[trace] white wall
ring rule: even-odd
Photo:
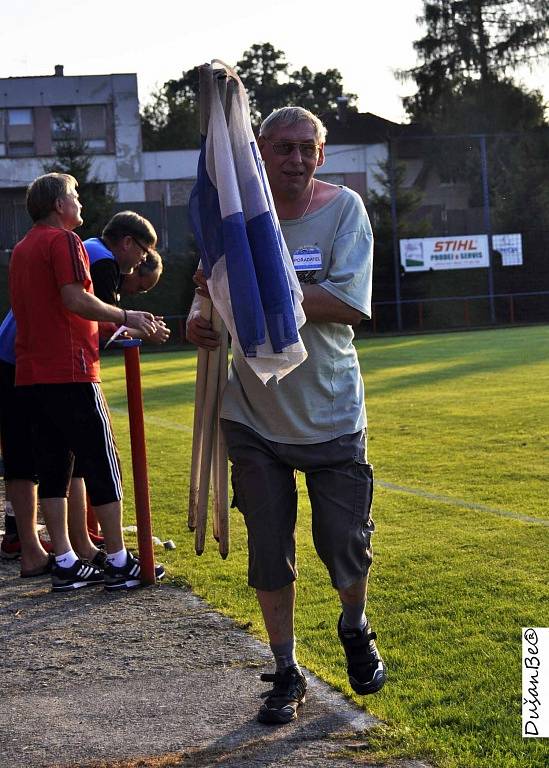
[[[149,152],[143,152],[143,160],[144,178],[148,181],[161,180],[192,179],[196,178],[197,169],[199,154],[199,150],[177,150],[173,151]]]

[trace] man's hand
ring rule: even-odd
[[[219,334],[212,329],[211,321],[207,320],[201,316],[199,309],[195,308],[195,302],[193,302],[193,306],[188,316],[186,326],[186,336],[188,341],[200,347],[210,350],[216,349],[220,344],[220,339]]]
[[[169,338],[171,334],[171,330],[165,323],[162,316],[155,316],[154,318],[156,329],[154,332],[147,334],[139,330],[133,329],[134,328],[129,329],[129,335],[131,338],[144,339],[149,343],[159,345],[165,343]]]
[[[156,331],[150,335],[147,340],[151,343],[159,345],[165,343],[169,339],[171,332],[170,328],[166,325],[162,317],[156,316],[155,315]]]
[[[126,319],[125,324],[128,328],[137,330],[144,334],[148,338],[157,331],[157,327],[154,315],[149,312],[134,310],[126,310]]]
[[[198,268],[193,276],[193,281],[196,285],[195,293],[205,298],[210,298],[207,282],[202,269]]]

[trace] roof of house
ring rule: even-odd
[[[327,144],[372,144],[386,142],[389,137],[404,136],[410,137],[426,133],[424,127],[417,124],[400,124],[371,113],[362,113],[346,110],[342,115],[334,112],[322,117],[327,130]]]

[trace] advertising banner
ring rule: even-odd
[[[489,254],[488,237],[484,235],[464,235],[462,236],[453,236],[406,239],[400,240],[400,254],[402,267],[406,272],[489,267]]]
[[[522,239],[521,234],[517,233],[511,234],[503,234],[493,235],[492,240],[492,244],[493,250],[501,253],[502,266],[519,266],[523,264],[522,245]]]

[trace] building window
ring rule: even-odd
[[[93,153],[95,152],[97,153],[106,152],[106,139],[89,139],[85,142],[88,150]]]
[[[62,140],[77,139],[79,136],[79,129],[77,115],[77,111],[75,107],[64,107],[60,108],[51,108],[52,140]]]
[[[33,123],[32,118],[32,110],[29,108],[22,109],[8,109],[8,125],[13,126],[32,126]]]
[[[30,108],[7,109],[6,134],[7,151],[5,151],[5,155],[10,156],[31,156],[35,154],[34,149],[34,137],[33,110]],[[4,139],[0,135],[0,140]]]
[[[59,143],[70,141],[83,142],[91,153],[106,152],[107,145],[106,109],[104,105],[83,105],[76,107],[51,107],[51,117],[52,139],[55,148]]]
[[[9,142],[9,156],[14,157],[25,157],[34,155],[34,142]]]

